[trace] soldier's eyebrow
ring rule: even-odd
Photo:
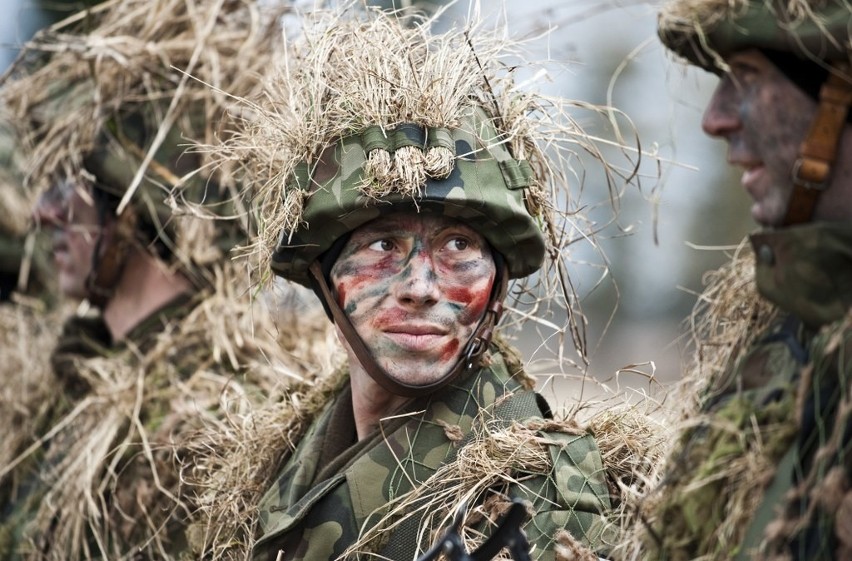
[[[362,226],[353,233],[353,237],[359,238],[363,236],[388,235],[388,236],[399,235],[410,235],[416,231],[410,224],[409,219],[405,217],[392,217],[380,222],[373,222]]]

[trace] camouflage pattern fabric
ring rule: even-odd
[[[177,559],[185,549],[184,528],[191,520],[191,495],[181,480],[182,462],[192,462],[183,445],[208,419],[223,415],[236,396],[259,402],[281,372],[257,369],[244,371],[239,368],[257,348],[250,343],[238,349],[236,358],[216,346],[212,333],[225,327],[221,324],[224,313],[208,291],[178,297],[135,327],[124,342],[114,345],[102,323],[94,319],[73,319],[53,352],[54,375],[52,416],[36,434],[46,441],[1,479],[5,493],[7,481],[15,481],[15,497],[8,497],[0,518],[0,560]],[[0,474],[9,470],[2,464]]]
[[[646,559],[679,561],[691,559],[831,560],[852,558],[852,527],[848,522],[852,507],[852,391],[852,299],[849,288],[852,277],[852,226],[822,223],[751,236],[757,259],[757,289],[784,312],[769,330],[735,360],[730,369],[712,383],[704,399],[701,419],[682,435],[661,488],[662,497],[646,540]],[[719,530],[730,517],[744,522],[725,532]]]
[[[830,226],[826,225],[789,228],[781,235],[770,233],[753,235],[752,240],[758,260],[756,272],[756,282],[762,294],[799,318],[807,326],[815,330],[842,319],[852,307],[852,228],[845,224]]]
[[[31,431],[34,437],[41,437],[49,433],[74,407],[91,398],[97,398],[98,388],[93,388],[86,362],[106,359],[126,362],[128,352],[150,350],[163,323],[184,316],[191,307],[187,296],[182,296],[153,315],[130,333],[125,344],[113,345],[106,326],[99,317],[69,316],[51,355],[54,376],[53,385],[59,390],[54,395],[47,418]],[[11,479],[15,484],[8,487],[10,493],[6,500],[0,523],[0,560],[80,558],[100,558],[95,542],[79,545],[86,549],[92,548],[92,555],[81,555],[77,552],[55,550],[49,533],[45,533],[35,522],[41,504],[60,474],[52,473],[54,469],[67,459],[66,452],[73,447],[73,442],[82,436],[78,430],[83,427],[91,428],[95,418],[86,419],[85,413],[74,425],[48,439],[38,451],[30,456],[6,477],[5,484]],[[130,470],[122,475],[121,482],[130,489],[139,487],[139,482],[129,483],[139,475]],[[100,414],[103,410],[93,410],[93,416]],[[127,546],[112,544],[109,549]],[[57,517],[63,516],[63,512],[56,512]],[[160,323],[159,327],[154,327],[153,322]]]
[[[421,484],[441,466],[454,461],[459,448],[474,436],[475,421],[484,416],[504,425],[542,417],[535,393],[523,389],[515,378],[511,377],[500,354],[492,352],[489,365],[431,396],[418,399],[390,418],[373,435],[356,442],[348,385],[337,395],[310,428],[286,463],[276,484],[267,492],[260,506],[262,535],[255,545],[253,557],[256,561],[283,559],[320,561],[336,559],[357,540],[361,532],[375,525],[387,508],[387,503]],[[595,549],[602,546],[605,530],[601,515],[610,506],[600,453],[592,436],[583,432],[574,435],[553,434],[550,448],[551,470],[547,473],[519,474],[516,485],[494,491],[531,500],[535,514],[525,529],[535,548],[534,559],[555,559],[555,539],[560,530],[566,530],[580,542]],[[408,516],[403,524],[369,544],[361,556],[371,553],[387,559],[410,560],[431,544],[417,541],[422,535],[435,537],[440,528],[421,528],[421,513]],[[480,503],[488,497],[476,497]]]
[[[446,179],[428,179],[421,193],[412,196],[394,191],[377,199],[365,194],[359,187],[369,181],[364,171],[368,150],[378,147],[378,140],[384,140],[382,147],[387,148],[388,139],[371,131],[345,138],[327,149],[317,162],[305,163],[290,180],[288,188],[305,190],[307,196],[302,223],[292,234],[284,231],[271,263],[273,272],[310,287],[307,270],[312,262],[342,236],[387,212],[419,211],[425,213],[437,213],[459,220],[482,234],[494,248],[506,258],[511,279],[529,275],[541,266],[545,248],[540,226],[525,206],[525,190],[532,184],[532,171],[527,162],[514,159],[483,111],[474,109],[458,129],[440,131],[443,135],[411,126],[399,128],[410,131],[415,128],[421,136],[419,143],[424,149],[430,141],[429,133],[444,139],[454,149],[454,168]]]
[[[733,52],[749,48],[755,48],[794,53],[803,59],[818,61],[847,60],[849,51],[849,20],[851,13],[849,3],[844,0],[827,0],[823,2],[809,2],[807,7],[795,7],[785,0],[739,0],[735,1],[673,0],[662,10],[658,32],[660,39],[667,47],[693,64],[712,72],[719,73],[725,69],[722,59]]]

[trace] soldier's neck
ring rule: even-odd
[[[128,259],[113,295],[103,309],[103,318],[115,342],[122,341],[133,328],[163,306],[181,294],[192,292],[193,287],[185,276],[167,267],[162,261],[143,251],[134,250],[134,254]]]
[[[368,436],[378,427],[380,420],[391,415],[400,409],[409,399],[390,393],[376,383],[350,355],[350,382],[352,391],[353,413],[358,441]]]

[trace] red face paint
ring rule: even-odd
[[[460,350],[470,338],[485,310],[495,275],[495,265],[484,238],[474,230],[454,220],[441,216],[413,214],[397,214],[380,218],[354,231],[331,271],[332,281],[337,288],[339,302],[377,361],[391,376],[411,384],[427,384],[442,377],[458,361]]]
[[[456,338],[445,345],[441,352],[441,358],[442,362],[452,361],[454,363],[456,358],[457,358],[459,346],[459,342]]]

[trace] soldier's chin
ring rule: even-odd
[[[446,365],[441,364],[437,365],[432,361],[419,361],[413,360],[403,362],[393,361],[381,365],[389,377],[393,380],[397,382],[416,387],[420,386],[426,387],[433,383],[442,379],[447,375],[452,367],[452,364]]]

